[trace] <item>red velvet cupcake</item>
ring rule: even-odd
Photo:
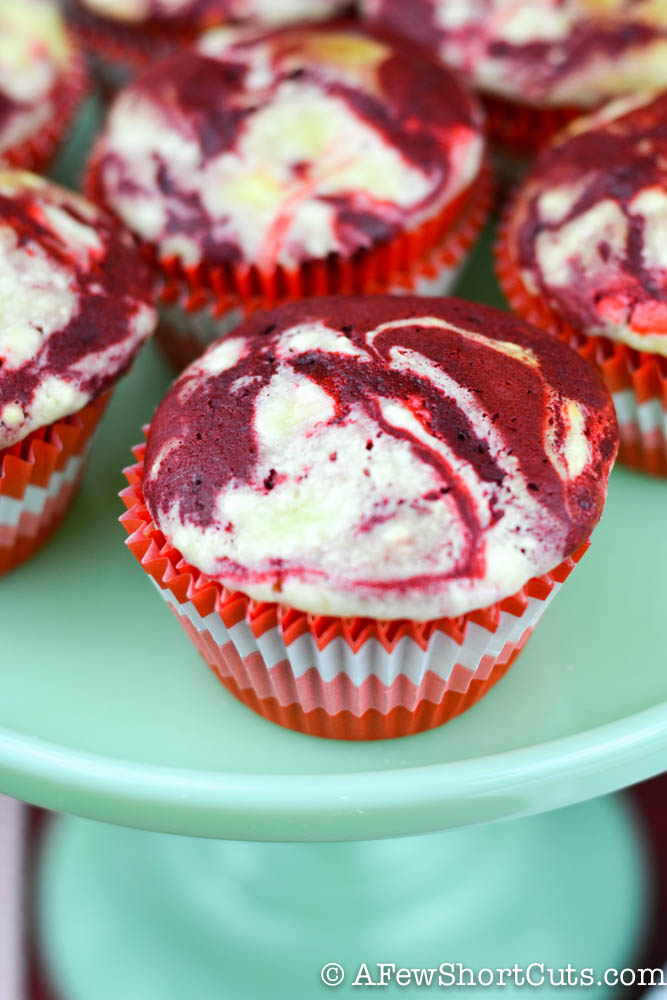
[[[206,35],[197,48],[181,52],[158,65],[117,97],[93,156],[88,190],[122,219],[142,241],[164,281],[163,300],[173,306],[163,314],[172,356],[181,366],[253,309],[310,295],[395,290],[444,293],[485,218],[490,194],[484,164],[483,120],[479,108],[448,72],[407,46],[382,43],[354,27],[329,26],[256,34],[220,30]]]
[[[65,134],[84,90],[85,77],[78,53],[68,33],[57,5],[51,0],[30,0],[24,3],[4,3],[0,5],[0,163],[37,170],[47,165]]]
[[[92,435],[106,405],[112,385],[126,370],[155,325],[148,272],[130,236],[93,204],[34,175],[14,170],[0,170],[0,574],[32,555],[59,524],[77,488]]]
[[[216,343],[178,379],[158,409],[124,495],[129,546],[216,674],[244,702],[275,722],[316,735],[363,739],[403,735],[441,724],[472,705],[504,674],[527,640],[545,608],[581,554],[601,513],[618,438],[612,402],[596,372],[566,345],[504,312],[456,300],[380,296],[313,299],[256,315],[229,337]]]
[[[275,26],[300,21],[320,21],[339,14],[351,6],[350,0],[68,0],[68,10],[72,25],[93,58],[95,69],[107,93],[111,94],[129,82],[136,72],[195,39],[206,29],[225,24],[253,24]]]
[[[667,87],[667,4],[659,0],[459,0],[362,0],[362,9],[372,24],[418,43],[461,72],[467,83],[484,95],[488,108],[490,136],[500,147],[519,153],[531,153],[575,116],[610,99],[646,88]]]
[[[615,102],[603,111],[577,121],[544,150],[510,206],[498,251],[498,274],[506,296],[517,313],[572,344],[599,369],[613,395],[620,427],[622,461],[654,474],[667,475],[667,146],[667,93]]]

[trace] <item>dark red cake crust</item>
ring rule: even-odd
[[[49,336],[36,356],[16,369],[4,367],[0,357],[0,413],[7,403],[29,404],[37,387],[51,375],[67,380],[69,371],[92,353],[107,351],[127,338],[130,323],[140,303],[151,304],[153,297],[152,278],[131,236],[108,215],[96,208],[94,221],[82,214],[74,201],[67,202],[66,211],[75,223],[93,227],[103,248],[101,253],[91,252],[87,266],[82,266],[68,250],[67,246],[47,225],[42,213],[43,201],[40,188],[21,191],[11,196],[0,192],[0,225],[10,227],[16,234],[18,247],[37,244],[55,266],[66,270],[71,277],[70,286],[78,298],[79,309],[63,328]],[[111,363],[102,371],[95,371],[87,376],[77,373],[77,387],[92,398],[104,392],[131,363],[130,357],[120,369]]]
[[[482,133],[481,108],[450,73],[407,42],[396,41],[378,68],[378,97],[332,78],[326,67],[308,59],[296,70],[288,68],[291,54],[302,60],[301,46],[312,32],[293,29],[253,32],[247,43],[238,40],[227,58],[211,58],[192,48],[185,48],[149,69],[132,84],[132,92],[156,103],[168,124],[196,139],[201,149],[202,165],[224,153],[234,152],[248,120],[261,110],[281,84],[291,79],[312,83],[327,95],[344,100],[359,119],[369,125],[410,164],[425,172],[433,182],[428,202],[437,201],[452,179],[453,163],[448,137],[465,131]],[[234,242],[216,238],[210,215],[197,192],[181,193],[169,162],[159,160],[157,180],[167,214],[166,232],[189,237],[201,247],[203,260],[212,265],[238,265],[243,254]],[[356,202],[358,192],[321,198],[335,208],[335,232],[339,244],[351,254],[359,249],[386,244],[401,232],[401,221],[384,217],[378,212],[360,210]],[[238,57],[267,41],[271,43],[274,75],[269,93],[263,98],[258,93],[249,106],[246,80],[248,69]],[[111,169],[123,176],[122,189],[128,192],[134,184],[121,157],[102,145],[91,166],[97,180]],[[345,31],[353,35],[358,30],[352,22],[337,22],[317,28],[316,38]],[[106,204],[110,198],[102,179],[98,192]],[[362,38],[374,37],[359,29]]]
[[[195,368],[190,376],[186,372],[163,401],[152,422],[146,455],[144,491],[153,516],[179,498],[182,518],[204,527],[212,522],[217,494],[232,481],[256,485],[257,442],[253,425],[255,401],[273,374],[276,359],[273,350],[281,334],[298,323],[315,321],[342,332],[352,343],[369,350],[364,336],[386,322],[405,321],[400,327],[383,331],[373,340],[370,363],[312,350],[295,357],[292,368],[324,389],[335,403],[335,421],[344,422],[352,406],[361,406],[385,434],[403,438],[442,478],[440,494],[423,498],[434,503],[453,492],[470,542],[469,555],[476,553],[479,530],[470,497],[462,480],[452,480],[441,455],[383,419],[376,403],[377,397],[406,401],[419,420],[494,489],[502,491],[504,474],[490,455],[487,442],[479,438],[460,406],[425,378],[390,367],[390,353],[396,346],[419,353],[476,396],[515,456],[530,491],[559,522],[568,524],[567,554],[573,553],[590,534],[602,511],[609,469],[617,448],[617,429],[611,400],[595,371],[568,347],[510,315],[482,306],[456,300],[377,296],[367,298],[332,298],[292,304],[253,317],[233,334],[247,339],[251,351],[228,371],[205,378]],[[564,433],[561,411],[546,398],[545,384],[561,399],[571,399],[583,405],[589,415],[586,433],[595,452],[578,478],[564,483],[544,450],[545,423],[551,426],[556,448]],[[457,333],[456,328],[533,351],[539,359],[539,371],[511,355]],[[180,444],[162,460],[157,477],[151,478],[151,466],[164,446],[175,437]],[[413,324],[411,320],[432,315],[452,325],[447,331]],[[281,475],[279,469],[262,482],[265,491],[270,493]],[[460,574],[474,575],[474,565],[462,562]],[[196,379],[197,392],[187,393],[188,378]],[[244,378],[244,388],[232,393],[231,385]]]
[[[521,207],[520,221],[510,221],[517,262],[521,270],[530,273],[540,295],[553,304],[569,325],[586,332],[600,332],[606,318],[624,324],[638,335],[667,331],[667,283],[665,269],[650,262],[646,230],[647,218],[633,202],[643,191],[663,191],[667,200],[667,92],[609,121],[602,121],[545,149],[528,177],[517,202]],[[571,280],[566,284],[553,285],[538,258],[536,245],[541,233],[556,233],[600,204],[609,200],[617,206],[627,226],[627,235],[621,255],[616,248],[613,255],[601,235],[597,251],[599,260],[595,274],[585,272],[575,258],[571,264]],[[568,187],[579,193],[567,212],[552,222],[540,212],[540,198],[547,192]]]

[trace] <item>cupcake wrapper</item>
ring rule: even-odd
[[[45,543],[61,522],[77,490],[85,465],[93,434],[106,408],[110,395],[109,391],[74,415],[34,432],[22,441],[0,452],[0,575],[17,566],[31,556]]]
[[[245,302],[238,301],[230,308],[204,308],[197,297],[173,297],[167,294],[167,302],[160,306],[160,320],[156,333],[156,339],[163,353],[176,371],[180,371],[197,358],[213,341],[225,336],[255,310],[275,304],[256,299]],[[452,232],[446,237],[441,246],[431,252],[426,260],[418,261],[410,274],[401,276],[401,280],[387,286],[380,287],[376,285],[354,290],[369,294],[376,291],[390,291],[396,294],[448,295],[456,281],[470,249],[487,219],[492,196],[490,174],[486,169],[477,182],[479,186]]]
[[[121,519],[129,536],[128,546],[152,580],[211,669],[232,693],[261,715],[281,725],[315,736],[362,740],[404,736],[440,725],[472,706],[502,676],[517,657],[552,598],[584,552],[587,544],[547,575],[529,581],[517,594],[491,607],[456,618],[423,623],[407,621],[382,622],[369,619],[345,619],[312,615],[276,604],[258,602],[228,589],[185,562],[153,523],[142,493],[144,444],[134,449],[138,463],[125,471],[130,487],[121,494],[128,511]]]
[[[37,132],[20,143],[0,152],[0,162],[4,162],[16,168],[39,172],[45,169],[51,162],[68,132],[76,113],[88,89],[88,79],[83,60],[78,51],[76,51],[71,69],[66,76],[57,86],[53,94],[53,103],[58,112]]]
[[[604,337],[590,337],[575,329],[553,311],[546,301],[530,294],[523,283],[508,242],[508,220],[513,212],[510,205],[496,245],[496,270],[499,282],[510,307],[520,316],[537,327],[549,332],[570,345],[598,370],[612,395],[619,425],[620,444],[618,461],[655,476],[667,476],[667,358],[642,352]]]
[[[197,358],[214,341],[228,334],[246,319],[249,311],[238,306],[217,317],[210,310],[202,309],[189,311],[179,304],[169,306],[163,305],[159,307],[159,323],[156,333],[156,339],[164,355],[176,371],[180,371]],[[449,294],[460,272],[463,259],[453,265],[443,265],[441,270],[432,277],[418,277],[412,288],[396,287],[389,290],[397,294],[413,293],[426,296],[444,296]]]
[[[223,266],[202,264],[187,269],[177,257],[161,258],[152,245],[144,244],[144,252],[149,263],[159,277],[161,301],[167,305],[178,304],[188,312],[207,309],[219,317],[232,309],[241,307],[248,313],[261,309],[268,309],[283,302],[327,295],[367,294],[395,289],[412,291],[418,281],[436,280],[445,268],[456,268],[479,234],[489,214],[492,201],[491,169],[485,162],[475,180],[436,217],[412,232],[405,232],[383,245],[359,251],[349,260],[332,254],[328,259],[306,262],[294,271],[279,267],[270,272],[264,272],[253,266],[233,263]],[[100,182],[98,158],[94,152],[86,173],[84,189],[90,199],[107,207]]]
[[[575,118],[586,112],[585,108],[571,106],[563,107],[535,107],[512,102],[499,97],[483,96],[487,119],[487,134],[491,143],[498,147],[519,155],[532,156],[559,131]]]

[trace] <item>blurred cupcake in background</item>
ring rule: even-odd
[[[111,387],[128,368],[155,325],[150,276],[129,234],[95,205],[33,174],[15,170],[0,170],[0,575],[32,555],[57,527],[77,489],[93,433],[108,401]]]
[[[407,735],[442,724],[474,704],[509,668],[583,551],[604,507],[608,474],[618,446],[613,404],[596,371],[567,346],[505,312],[458,300],[385,296],[318,298],[255,315],[231,336],[216,343],[178,379],[156,412],[123,496],[129,546],[215,674],[242,701],[272,721],[314,735],[362,740]]]
[[[66,26],[55,0],[23,0],[19,3],[4,1],[0,6],[0,162],[39,171],[47,165],[66,133],[85,88],[85,75],[81,59]]]
[[[351,0],[65,0],[70,20],[92,58],[96,73],[108,95],[127,84],[136,73],[157,59],[194,40],[205,30],[214,26],[251,23],[276,26],[298,21],[320,21],[351,9]]]
[[[222,29],[207,34],[195,49],[184,50],[148,71],[114,100],[103,134],[95,146],[88,176],[88,193],[111,210],[139,237],[162,279],[162,341],[175,364],[182,366],[254,309],[308,296],[393,290],[429,294],[446,292],[486,217],[490,198],[482,110],[447,71],[407,44],[381,42],[353,26],[300,27],[256,34]]]
[[[440,57],[446,64],[459,70],[468,84],[485,96],[491,139],[511,152],[532,153],[573,117],[608,100],[643,89],[667,87],[667,3],[663,0],[416,0],[407,4],[404,0],[361,0],[364,16],[377,27],[410,39]]]
[[[543,151],[509,207],[496,255],[499,279],[511,307],[523,317],[570,343],[598,368],[613,395],[620,427],[622,461],[651,473],[667,476],[667,92],[613,102],[600,112],[576,120]]]

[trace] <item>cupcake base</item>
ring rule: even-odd
[[[478,626],[468,625],[461,646],[443,632],[435,632],[425,651],[417,639],[406,636],[401,645],[385,647],[377,636],[370,637],[356,652],[344,641],[333,640],[324,650],[317,649],[312,636],[303,636],[293,643],[284,643],[279,624],[257,637],[248,621],[236,625],[234,631],[224,630],[222,619],[201,616],[194,601],[179,602],[168,589],[157,588],[208,665],[231,693],[263,717],[292,730],[316,736],[350,740],[368,740],[405,736],[439,726],[474,705],[507,671],[520,652],[559,585],[555,584],[545,601],[539,602],[519,619],[507,614],[496,631],[486,633]]]
[[[553,311],[546,301],[530,294],[524,286],[508,244],[507,220],[501,229],[496,248],[496,271],[501,288],[510,306],[520,317],[569,344],[598,370],[612,395],[619,425],[620,444],[618,458],[621,463],[655,476],[667,477],[667,358],[642,352],[604,337],[589,337],[575,329]]]
[[[74,415],[34,432],[21,442],[0,452],[0,576],[19,565],[39,550],[56,530],[63,519],[78,489],[94,432],[107,406],[110,396],[108,392]]]
[[[586,545],[548,574],[528,582],[518,593],[491,607],[453,619],[425,622],[348,619],[311,615],[273,603],[259,603],[228,589],[185,562],[155,526],[145,503],[142,487],[145,444],[134,449],[138,463],[125,471],[130,486],[121,494],[128,511],[121,519],[129,536],[127,545],[152,580],[211,669],[235,696],[266,718],[288,728],[316,736],[355,740],[370,740],[408,735],[441,725],[475,704],[504,674],[520,652],[549,603],[586,549]]]

